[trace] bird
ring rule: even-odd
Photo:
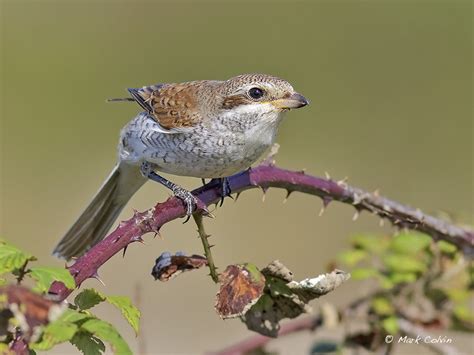
[[[184,204],[187,217],[196,209],[196,198],[186,189],[161,176],[156,172],[207,179],[219,179],[222,184],[222,196],[229,196],[231,192],[226,178],[246,169],[256,162],[275,141],[277,132],[285,112],[308,105],[308,100],[293,89],[288,81],[266,74],[242,74],[223,81],[213,80],[204,80],[179,83],[166,83],[127,89],[131,96],[108,101],[134,101],[143,109],[121,130],[118,148],[118,162],[89,204],[55,247],[53,254],[66,260],[83,255],[86,251],[103,239],[128,201],[146,181],[153,180],[169,188]]]

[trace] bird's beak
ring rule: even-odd
[[[281,109],[291,109],[300,108],[305,106],[309,104],[309,101],[302,95],[298,93],[293,93],[293,94],[286,98],[274,100],[271,102],[276,108]]]

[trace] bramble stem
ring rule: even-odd
[[[211,277],[214,282],[218,284],[219,278],[217,273],[217,269],[214,263],[211,251],[211,246],[208,241],[209,235],[205,232],[202,215],[202,214],[198,212],[193,214],[193,217],[198,228],[198,232],[204,249],[204,253],[207,259]]]

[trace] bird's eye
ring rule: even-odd
[[[263,97],[264,95],[264,90],[261,89],[256,87],[254,87],[250,89],[248,93],[251,98],[255,99],[259,99]]]

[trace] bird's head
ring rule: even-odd
[[[220,98],[220,109],[229,113],[240,113],[244,115],[256,115],[263,119],[267,119],[271,120],[279,116],[281,112],[306,106],[309,102],[305,97],[295,91],[291,85],[285,80],[273,76],[262,74],[245,74],[234,77],[223,82],[217,87]]]

